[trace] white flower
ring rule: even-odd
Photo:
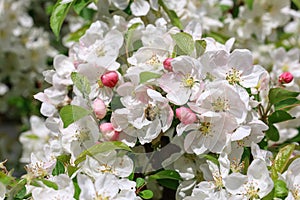
[[[263,160],[259,159],[254,159],[251,163],[247,171],[247,175],[245,175],[238,173],[233,173],[224,178],[225,186],[226,190],[233,194],[238,196],[242,199],[260,199],[264,197],[270,192],[272,191],[274,184],[269,174],[266,163]]]
[[[201,81],[202,81],[201,72],[202,65],[195,59],[191,57],[185,56],[175,57],[171,62],[171,66],[172,64],[173,71],[165,74],[158,80],[160,87],[167,93],[166,97],[173,103],[177,105],[183,105],[189,101],[193,101],[198,97],[202,90]]]
[[[285,198],[288,200],[294,200],[292,199],[299,200],[300,198],[300,169],[299,167],[300,163],[300,159],[298,158],[299,159],[295,159],[290,165],[287,170],[284,174],[286,181],[287,186],[289,190],[288,196]]]
[[[143,16],[147,15],[148,11],[149,13],[150,7],[150,6],[148,2],[144,0],[134,0],[130,7],[131,11],[132,11],[133,15],[138,16]]]
[[[6,189],[5,185],[1,182],[0,183],[0,200],[4,200],[6,191]]]
[[[34,200],[46,199],[53,200],[58,199],[71,200],[76,199],[73,197],[75,191],[73,183],[71,179],[65,174],[61,174],[59,175],[49,179],[51,181],[57,184],[58,186],[58,190],[52,189],[54,188],[44,187],[35,187],[32,191],[32,196]]]

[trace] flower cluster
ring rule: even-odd
[[[0,51],[0,103],[0,113],[4,113],[13,108],[18,101],[24,101],[23,98],[32,99],[32,94],[37,92],[41,87],[43,80],[42,72],[47,69],[47,60],[50,56],[54,56],[55,52],[49,41],[49,34],[42,29],[34,26],[33,18],[28,14],[31,1],[27,0],[23,1],[1,0],[0,5],[0,44],[1,42]],[[7,117],[13,113],[6,113]]]
[[[276,48],[276,38],[280,36],[280,28],[287,28],[297,22],[298,10],[292,9],[289,1],[255,1],[237,5],[238,1],[172,1],[154,1],[138,0],[131,2],[119,0],[105,1],[99,0],[97,6],[99,20],[95,20],[78,40],[69,48],[69,55],[55,55],[53,69],[43,72],[45,79],[51,86],[33,97],[42,102],[40,110],[46,120],[33,116],[31,120],[32,130],[23,133],[20,138],[24,151],[21,160],[27,163],[23,195],[31,196],[35,199],[53,198],[72,199],[161,199],[165,187],[174,190],[174,198],[179,200],[206,199],[248,199],[279,198],[298,199],[300,195],[298,168],[299,158],[298,148],[299,104],[299,48]],[[73,6],[78,10],[78,1],[58,1],[57,7]],[[281,39],[282,44],[296,40],[292,36]]]

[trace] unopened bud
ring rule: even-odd
[[[119,79],[118,76],[117,72],[113,71],[109,71],[105,73],[101,76],[101,81],[104,86],[112,88],[115,87],[115,86],[117,83]]]
[[[173,71],[171,64],[171,61],[174,59],[172,58],[167,58],[163,61],[163,65],[166,70],[171,72],[172,71]]]
[[[100,99],[97,98],[96,101],[95,99],[92,105],[93,110],[98,119],[103,119],[105,117],[106,113],[107,112],[105,103]]]
[[[190,124],[194,123],[197,119],[197,117],[195,113],[190,109],[186,107],[181,107],[176,109],[176,116],[182,123],[186,125],[186,124]]]
[[[293,75],[289,72],[286,72],[282,73],[279,77],[279,81],[278,79],[279,83],[283,84],[286,83],[290,83],[293,79]]]
[[[100,124],[99,129],[100,127],[100,132],[102,133],[105,140],[108,141],[114,141],[118,140],[119,134],[119,132],[115,130],[112,124],[113,123],[106,122],[108,123],[104,123]]]

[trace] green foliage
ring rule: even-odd
[[[275,168],[276,171],[280,173],[283,173],[283,171],[288,163],[289,160],[295,148],[295,144],[289,144],[279,150],[278,154],[276,156],[272,167]]]
[[[269,96],[269,101],[271,104],[275,104],[287,99],[291,98],[296,97],[300,94],[299,92],[295,92],[287,90],[280,88],[271,88],[269,92],[268,98]]]
[[[136,188],[139,188],[145,185],[145,180],[142,178],[138,177],[136,180]]]
[[[140,75],[140,82],[141,84],[147,82],[149,80],[158,78],[162,75],[159,74],[147,71],[143,72],[141,72]]]
[[[109,142],[105,142],[97,144],[89,148],[81,153],[75,161],[74,163],[77,165],[83,161],[85,160],[87,155],[92,156],[97,155],[95,154],[102,153],[108,151],[119,149],[129,151],[131,151],[131,149],[125,144],[119,141],[113,141]]]
[[[160,171],[154,174],[149,176],[150,181],[152,179],[158,180],[156,179],[169,179],[178,180],[182,180],[179,174],[178,173],[178,172],[171,170],[164,170]]]
[[[52,189],[58,190],[58,185],[54,182],[50,181],[46,179],[38,179],[43,182],[43,185],[44,183],[47,187],[54,188]]]
[[[89,95],[91,91],[91,87],[88,79],[84,76],[76,72],[72,72],[71,74],[71,78],[74,84],[83,95],[84,98],[88,98],[88,94]]]
[[[153,196],[153,192],[150,190],[144,190],[138,193],[138,194],[141,198],[146,199],[151,199]]]
[[[83,9],[87,7],[89,4],[93,2],[93,0],[75,0],[74,6],[73,7],[75,12],[79,15]]]
[[[296,98],[290,98],[283,100],[275,104],[274,103],[275,110],[282,110],[287,111],[297,106],[300,106],[300,100],[299,100]]]
[[[67,40],[69,42],[71,41],[78,42],[81,37],[85,34],[86,30],[90,27],[90,23],[89,23],[85,25],[81,27],[81,28],[74,32],[69,34]]]
[[[196,40],[195,43],[196,53],[196,57],[199,57],[205,52],[206,46],[207,45],[205,40]]]
[[[167,6],[164,4],[163,0],[158,0],[159,5],[162,6],[163,10],[165,11],[169,18],[171,22],[171,24],[179,28],[179,29],[183,29],[183,26],[180,20],[175,11],[171,10],[169,10]]]
[[[60,116],[62,120],[64,125],[63,127],[65,128],[67,127],[74,122],[92,113],[92,111],[91,110],[87,110],[79,106],[71,105],[66,105],[68,106],[64,106],[60,111]]]
[[[285,198],[288,194],[288,190],[286,184],[283,180],[275,180],[274,183],[274,197],[278,198],[285,199]]]
[[[251,9],[252,11],[254,0],[245,0],[245,2],[246,4],[250,11]]]
[[[270,123],[269,128],[266,132],[266,134],[267,138],[273,141],[278,141],[280,137],[278,129],[272,124],[271,125]]]
[[[64,4],[61,4],[61,1],[63,0],[58,0],[54,6],[52,10],[52,11],[50,19],[50,26],[57,39],[59,39],[59,36],[62,25],[65,19],[67,14],[73,3],[73,2],[68,3]]]
[[[273,112],[268,118],[269,123],[277,123],[289,120],[294,119],[290,114],[286,112],[281,110],[276,110],[278,111]]]
[[[65,172],[65,168],[63,163],[57,159],[55,167],[52,172],[52,175],[55,176],[59,175],[60,174],[64,174]]]
[[[191,35],[187,33],[183,32],[180,32],[172,35],[171,36],[180,50],[185,54],[187,55],[191,55],[193,52],[195,48],[195,44],[193,39]]]

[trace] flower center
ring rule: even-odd
[[[224,99],[225,98],[218,97],[212,104],[213,110],[216,112],[224,112],[229,109],[229,107],[228,100]]]
[[[234,68],[233,68],[227,73],[226,74],[226,79],[229,83],[230,84],[236,84],[240,82],[241,80],[240,76],[241,76],[240,72]]]
[[[211,128],[211,123],[209,122],[201,122],[200,124],[199,131],[205,136],[209,135],[210,131],[211,133],[212,126]]]
[[[93,198],[93,200],[109,200],[109,197],[103,197],[100,193],[99,195],[97,191],[96,193],[96,197]]]
[[[245,185],[246,192],[246,196],[247,196],[249,200],[260,199],[259,195],[258,194],[259,190],[258,186],[257,188],[253,182],[247,182],[249,183]]]
[[[193,87],[194,83],[196,82],[194,78],[192,76],[188,75],[183,79],[183,83],[184,87],[188,87],[189,88]]]
[[[300,200],[300,186],[297,184],[295,184],[293,189],[291,190],[292,196],[293,196],[295,200]]]
[[[288,72],[289,70],[289,66],[286,64],[285,63],[282,67],[282,71],[284,72]]]
[[[154,105],[154,107],[152,104],[148,104],[144,111],[145,118],[150,121],[154,121],[156,118],[159,112],[159,108],[158,107]]]
[[[153,65],[157,65],[161,63],[158,58],[157,55],[152,55],[152,57],[145,63],[148,64]]]
[[[106,164],[102,164],[101,166],[100,164],[100,167],[96,169],[99,171],[103,173],[113,173],[114,172],[112,167]]]
[[[77,130],[75,136],[75,137],[78,141],[82,143],[83,142],[90,139],[89,132],[90,131],[84,130]]]
[[[211,175],[213,175],[213,178],[215,182],[214,183],[216,187],[217,190],[221,190],[224,186],[223,184],[222,177],[219,172],[215,172]]]

